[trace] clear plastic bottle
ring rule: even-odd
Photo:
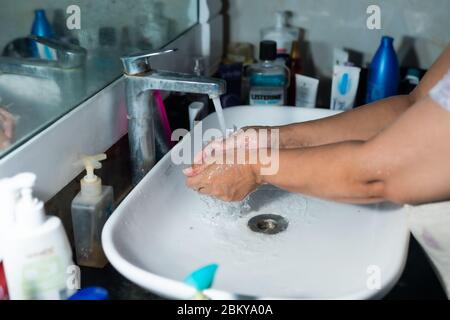
[[[277,11],[275,17],[275,26],[267,28],[261,29],[261,40],[271,40],[277,42],[277,54],[288,54],[291,52],[292,42],[298,40],[300,32],[299,28],[288,27],[288,11]]]
[[[101,169],[100,161],[106,159],[106,154],[84,157],[83,161],[86,168],[87,174],[81,181],[81,191],[72,202],[72,217],[77,263],[83,266],[102,268],[108,263],[101,244],[101,233],[104,225],[114,209],[113,204],[113,188],[109,186],[102,186],[101,179],[94,174],[94,169]]]
[[[247,70],[247,75],[249,79],[250,86],[249,101],[249,105],[284,105],[286,102],[286,93],[289,82],[289,70],[283,65],[276,62],[276,42],[268,40],[260,42],[260,58],[261,62],[250,66]]]

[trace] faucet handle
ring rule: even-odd
[[[27,38],[38,43],[46,46],[56,51],[57,60],[60,67],[66,69],[76,68],[84,65],[86,58],[87,53],[86,49],[80,46],[73,44],[54,39],[46,38],[34,35],[27,36]]]
[[[146,72],[150,71],[151,69],[149,58],[160,55],[171,53],[176,51],[179,49],[173,48],[174,49],[169,49],[161,51],[145,52],[141,52],[121,57],[122,65],[123,63],[124,72],[129,75],[135,75]]]

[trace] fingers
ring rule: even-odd
[[[186,182],[186,186],[202,194],[209,194],[210,192],[210,188],[208,184],[205,180],[202,174],[197,175],[193,176],[187,178]]]
[[[208,144],[199,152],[198,152],[194,158],[194,163],[197,164],[201,164],[206,157],[212,156],[219,150],[223,150],[225,147],[224,140],[223,138],[219,138],[214,140]]]
[[[201,151],[194,157],[194,162],[192,166],[185,169],[183,171],[184,174],[189,177],[197,175],[204,171],[209,165],[218,162],[220,163],[218,157],[223,157],[224,151],[224,146],[223,139],[219,140],[215,140],[209,144]]]
[[[2,130],[0,130],[0,150],[4,149],[8,147],[9,147],[10,143],[10,139],[4,134]]]
[[[15,123],[14,117],[8,112],[5,110],[0,108],[0,121],[1,127],[3,127],[4,134],[8,139],[12,139]]]
[[[204,171],[208,166],[209,165],[205,163],[203,164],[195,164],[190,167],[184,169],[183,172],[187,177],[192,177],[197,175]]]

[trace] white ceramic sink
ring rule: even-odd
[[[363,206],[341,204],[285,192],[271,186],[265,186],[251,195],[245,206],[238,204],[228,204],[202,197],[185,187],[185,179],[181,171],[183,167],[174,165],[168,153],[150,172],[119,206],[105,226],[102,239],[106,254],[113,266],[123,275],[140,286],[165,297],[187,299],[193,296],[195,290],[181,281],[193,270],[210,263],[218,263],[219,267],[213,287],[205,293],[212,298],[222,299],[245,298],[318,299],[355,299],[380,298],[389,291],[401,275],[405,262],[409,236],[403,209],[391,204]],[[286,107],[235,107],[224,110],[228,128],[232,125],[239,127],[247,125],[277,125],[314,119],[335,114],[327,110]],[[260,214],[277,214],[287,219],[289,224],[286,230],[274,235],[255,233],[248,228],[247,223],[250,218]],[[214,113],[203,121],[203,128],[219,127]],[[191,138],[188,136],[171,151],[175,152]]]

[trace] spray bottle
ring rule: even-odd
[[[81,190],[72,202],[72,218],[77,260],[78,265],[93,267],[103,268],[108,262],[101,245],[101,233],[104,225],[114,209],[113,204],[113,188],[109,186],[102,186],[102,180],[94,174],[94,169],[100,169],[101,165],[100,161],[105,160],[106,154],[100,154],[98,155],[82,157],[83,162],[87,173],[81,182]]]

